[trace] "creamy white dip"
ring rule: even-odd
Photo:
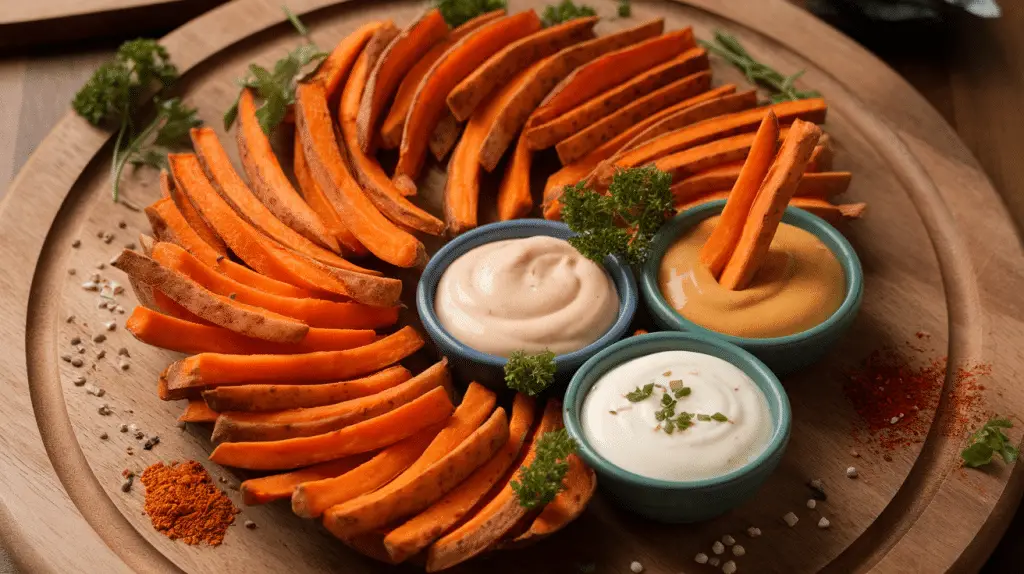
[[[772,424],[766,396],[740,368],[720,358],[690,351],[665,351],[633,359],[610,370],[595,383],[585,398],[580,415],[584,434],[589,444],[608,461],[628,471],[650,478],[668,480],[695,480],[719,476],[742,466],[764,450],[772,435]],[[687,428],[668,433],[656,414],[664,409],[663,396],[667,393],[676,401],[674,409],[677,418],[683,412],[695,415]],[[632,391],[641,390],[650,382],[655,385],[649,397],[632,403],[626,396]],[[685,396],[676,397],[673,389],[688,388]],[[710,421],[705,417],[720,414]]]
[[[535,353],[548,349],[558,355],[578,350],[602,337],[616,321],[619,303],[615,286],[603,267],[584,257],[566,241],[548,236],[537,236],[528,238],[497,241],[472,249],[451,263],[439,281],[435,298],[435,312],[441,324],[452,336],[476,350],[505,357],[517,350]]]

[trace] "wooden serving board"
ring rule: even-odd
[[[785,380],[795,413],[792,439],[783,464],[755,500],[716,520],[691,526],[666,526],[643,521],[597,497],[581,519],[556,537],[525,550],[503,552],[463,565],[462,572],[575,572],[580,565],[595,565],[597,572],[624,572],[635,559],[650,572],[711,572],[692,558],[726,533],[735,536],[748,550],[736,563],[747,572],[932,572],[977,570],[1001,535],[1021,496],[1024,474],[999,463],[984,471],[960,471],[957,458],[967,435],[941,432],[957,414],[951,407],[961,390],[948,382],[926,441],[890,454],[856,443],[850,435],[859,421],[842,392],[843,372],[883,345],[902,345],[920,330],[931,334],[922,357],[948,355],[951,364],[992,363],[980,408],[1002,414],[1023,412],[1024,257],[1005,210],[977,164],[936,112],[891,70],[847,38],[782,0],[635,1],[631,20],[608,18],[599,25],[601,33],[661,15],[670,30],[690,25],[705,39],[715,27],[727,29],[763,60],[784,72],[807,68],[805,83],[823,92],[831,107],[826,128],[838,146],[837,167],[855,172],[848,200],[869,202],[867,217],[845,229],[862,259],[866,276],[864,307],[851,333],[815,368]],[[189,547],[156,533],[142,511],[143,487],[124,493],[120,489],[122,469],[140,470],[159,460],[206,459],[210,449],[205,429],[179,430],[174,423],[182,405],[158,401],[154,389],[158,374],[174,354],[141,345],[122,329],[126,316],[97,308],[97,294],[80,287],[92,272],[125,283],[117,270],[95,270],[148,227],[144,216],[109,201],[110,136],[69,113],[37,149],[0,205],[0,335],[4,344],[0,375],[6,384],[0,408],[0,537],[24,572],[111,572],[374,571],[386,569],[350,552],[315,523],[294,517],[285,503],[244,509],[238,521],[253,520],[258,528],[232,527],[222,547]],[[235,0],[185,25],[162,40],[184,75],[180,92],[216,128],[236,91],[234,80],[252,60],[268,65],[298,41],[275,0]],[[417,2],[290,0],[289,6],[304,18],[320,46],[329,46],[370,18],[390,18],[403,25],[423,7]],[[143,206],[158,196],[155,174],[140,172],[123,190],[129,200]],[[438,214],[444,169],[433,163],[422,181],[426,206]],[[813,511],[805,508],[808,479],[821,478],[830,497]],[[151,452],[117,426],[129,422],[162,440]],[[74,335],[85,340],[84,367],[77,368],[61,359]],[[238,493],[226,487],[239,481],[228,470],[205,463],[239,505]],[[739,73],[715,60],[716,81],[740,81]],[[72,382],[80,373],[107,394],[97,398]],[[111,318],[119,324],[103,344],[91,340]],[[534,172],[537,190],[554,163],[541,161]],[[132,354],[128,371],[116,368],[119,346]],[[602,16],[615,15],[614,1],[591,2]],[[511,10],[544,7],[536,0],[511,0]],[[780,518],[791,510],[802,520],[788,529]],[[484,191],[485,220],[493,215],[493,195]],[[407,296],[414,292],[415,272],[405,275]],[[743,531],[753,524],[764,536],[750,540]],[[814,527],[820,515],[832,521],[828,531]],[[118,301],[129,311],[135,300],[126,293]],[[104,402],[115,410],[111,417],[96,413]],[[844,476],[851,464],[860,470],[856,481]],[[110,244],[97,238],[97,231],[115,234]]]

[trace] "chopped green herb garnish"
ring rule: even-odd
[[[648,258],[651,240],[673,211],[673,200],[671,191],[672,175],[651,166],[616,171],[606,194],[596,193],[581,182],[567,188],[562,196],[564,221],[576,235],[568,240],[582,255],[601,264],[607,255],[619,254],[631,264],[640,265]]]
[[[725,59],[743,72],[750,83],[757,85],[761,85],[772,91],[771,103],[821,97],[819,92],[811,90],[804,91],[796,89],[795,83],[806,71],[801,70],[789,76],[784,76],[775,70],[753,58],[739,42],[736,38],[724,32],[716,30],[714,42],[699,41],[700,45],[712,53]]]
[[[673,391],[675,398],[682,398],[688,396],[692,393],[692,388],[683,386],[684,387],[677,389]]]
[[[706,414],[698,414],[696,418],[697,418],[698,421],[708,422],[712,420],[711,416]]]
[[[609,413],[613,415],[617,415],[618,413],[618,411],[614,410],[609,410]]]
[[[712,414],[710,418],[715,421],[722,422],[727,422],[728,418],[723,414],[719,412],[715,412],[717,413]]]
[[[631,17],[631,4],[630,0],[619,0],[619,3],[617,9],[618,16],[625,18]]]
[[[653,394],[654,387],[654,383],[648,383],[642,388],[638,386],[632,391],[626,394],[625,396],[629,401],[634,403],[639,402],[648,398]]]
[[[555,356],[554,352],[546,351],[531,355],[521,351],[514,351],[509,357],[504,368],[505,380],[507,386],[511,389],[532,396],[536,396],[549,387],[554,380],[556,372]]]
[[[289,19],[300,35],[307,39],[307,43],[300,45],[274,64],[273,72],[257,64],[250,64],[247,76],[239,80],[242,89],[248,88],[254,90],[255,94],[262,102],[255,113],[263,132],[269,135],[284,119],[290,106],[295,103],[295,92],[297,83],[313,72],[320,63],[328,54],[320,50],[308,37],[308,31],[301,21],[285,7],[282,7]],[[238,111],[238,98],[223,116],[225,130],[229,129],[237,117]]]
[[[994,455],[998,454],[1006,464],[1012,464],[1019,456],[1018,448],[1011,444],[1009,438],[1001,429],[1013,428],[1013,423],[1007,419],[992,418],[971,436],[971,444],[962,451],[961,455],[966,466],[977,468],[991,463]]]
[[[137,129],[137,115],[151,90],[165,88],[178,78],[178,71],[170,61],[168,51],[154,40],[136,39],[121,44],[112,61],[102,64],[75,96],[71,106],[81,116],[94,125],[105,125],[118,128],[111,165],[113,200],[118,201],[120,179],[125,165],[130,162],[135,166],[163,166],[167,149],[187,144],[189,129],[201,124],[195,109],[186,106],[177,98],[161,100],[154,96],[151,100],[156,106],[156,116],[151,123],[141,130]]]
[[[596,15],[596,11],[591,7],[586,5],[577,5],[571,0],[563,0],[560,3],[546,6],[543,12],[542,21],[544,27],[548,27],[566,22],[574,19]]]
[[[485,13],[506,8],[506,4],[505,0],[436,0],[435,4],[440,11],[446,22],[453,28],[459,26],[472,19]]]
[[[569,467],[568,456],[576,451],[578,446],[575,440],[569,437],[567,430],[563,428],[556,431],[547,432],[538,439],[534,459],[530,465],[520,467],[517,479],[511,481],[510,485],[517,496],[520,506],[529,509],[543,507],[549,503],[565,488],[564,479]]]

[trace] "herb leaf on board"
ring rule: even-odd
[[[506,8],[507,4],[505,0],[436,0],[435,4],[440,11],[444,19],[453,28],[459,26],[472,19],[485,13]]]
[[[806,70],[800,70],[789,76],[784,76],[777,71],[753,58],[745,49],[736,38],[727,33],[716,29],[713,42],[699,41],[699,44],[710,52],[724,59],[743,72],[747,79],[751,84],[763,86],[771,91],[770,102],[775,103],[820,97],[820,93],[813,90],[798,90],[795,85],[796,80],[804,74]]]
[[[973,468],[977,468],[991,463],[994,456],[998,454],[1006,464],[1013,464],[1019,456],[1018,448],[1010,443],[1010,438],[1001,430],[1014,427],[1009,419],[992,418],[971,436],[971,444],[961,452],[961,456],[966,466]]]
[[[548,27],[570,21],[574,19],[596,15],[596,11],[592,7],[585,5],[577,5],[571,0],[562,0],[560,3],[546,6],[541,19],[544,27]]]

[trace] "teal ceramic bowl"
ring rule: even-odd
[[[718,200],[684,211],[662,227],[653,240],[651,254],[642,271],[640,286],[645,305],[658,325],[664,329],[712,336],[736,345],[752,353],[779,375],[799,370],[816,362],[836,343],[852,324],[860,308],[863,295],[863,273],[858,256],[846,238],[828,222],[804,210],[791,207],[787,208],[782,221],[803,229],[817,236],[836,256],[844,271],[846,294],[840,307],[822,323],[808,330],[788,336],[765,338],[747,338],[718,333],[688,320],[678,313],[664,298],[658,285],[659,268],[664,254],[676,239],[703,220],[719,214],[725,206],[725,200]]]
[[[630,338],[612,345],[588,360],[577,372],[569,384],[564,403],[564,422],[569,433],[579,444],[579,455],[599,476],[599,485],[623,508],[655,520],[674,523],[698,522],[718,516],[752,498],[780,463],[790,435],[791,417],[789,400],[779,380],[765,364],[741,348],[716,338],[701,334],[674,332],[660,332]],[[579,414],[589,390],[606,373],[624,362],[654,353],[678,350],[699,352],[720,358],[736,366],[750,377],[767,398],[772,426],[771,437],[765,449],[746,465],[715,478],[689,481],[672,481],[648,478],[616,466],[597,453],[588,442],[583,432]]]

